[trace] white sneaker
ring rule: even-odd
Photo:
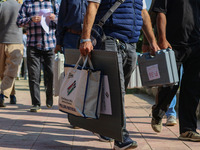
[[[170,116],[167,118],[166,125],[167,126],[173,126],[177,124],[176,117],[174,116]]]

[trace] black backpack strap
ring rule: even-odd
[[[117,0],[114,4],[107,12],[101,19],[98,24],[99,26],[103,26],[108,18],[113,14],[113,12],[126,0]]]

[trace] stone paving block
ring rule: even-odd
[[[13,146],[13,145],[9,147],[8,148],[8,144],[4,144],[6,145],[0,145],[0,149],[3,150],[30,150],[30,146],[23,146],[19,145]]]
[[[63,113],[58,110],[58,97],[54,97],[54,105],[50,110],[46,106],[43,82],[41,85],[42,89],[41,94],[42,110],[38,113],[33,113],[29,111],[31,106],[31,100],[28,86],[28,82],[24,80],[16,81],[17,97],[17,105],[9,105],[9,99],[6,100],[7,108],[0,108],[0,150],[45,150],[108,150],[113,148],[114,142],[100,142],[96,136],[92,133],[83,129],[73,129],[67,119],[67,114]],[[192,150],[200,150],[200,142],[191,142],[178,140],[179,132],[179,125],[173,126],[165,126],[166,119],[163,119],[163,129],[161,133],[156,133],[152,130],[150,122],[151,122],[151,106],[155,103],[152,97],[139,93],[135,93],[133,94],[127,94],[125,98],[125,103],[127,119],[127,129],[130,133],[130,137],[138,143],[136,150]],[[198,129],[200,129],[200,123],[198,123]]]
[[[34,141],[32,140],[11,140],[7,141],[1,140],[0,143],[0,147],[11,148],[15,149],[19,149],[23,147],[26,147],[30,149],[31,147],[34,143]]]

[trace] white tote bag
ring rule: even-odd
[[[100,113],[101,85],[101,71],[97,71],[93,70],[91,64],[92,66],[90,59],[89,60],[90,68],[86,69],[85,68],[86,62],[87,64],[87,58],[89,57],[86,58],[82,67],[78,67],[80,61],[82,57],[81,56],[75,66],[70,65],[72,66],[65,67],[65,77],[63,82],[61,86],[59,97],[59,110],[68,113],[78,116],[81,116],[87,118],[92,118],[96,119],[99,118]]]
[[[64,77],[64,55],[59,53],[58,52],[55,56],[53,67],[54,72],[53,85],[54,93],[53,91],[54,96],[58,96],[59,95],[60,87],[63,81]]]

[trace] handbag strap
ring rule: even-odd
[[[91,60],[88,55],[86,56],[84,56],[80,55],[78,60],[76,64],[75,65],[74,70],[73,68],[72,72],[76,72],[75,69],[76,71],[78,67],[81,60],[82,58],[83,60],[83,64],[81,68],[81,69],[85,68],[85,67],[88,61],[90,68],[94,70],[94,68],[92,64]]]
[[[117,0],[114,4],[107,12],[100,20],[98,23],[98,25],[102,27],[105,23],[106,21],[114,12],[125,0]]]
[[[82,69],[85,68],[87,62],[88,62],[90,69],[94,70],[94,68],[91,60],[89,56],[88,55],[86,56],[82,56],[83,58],[84,63],[82,67]]]

